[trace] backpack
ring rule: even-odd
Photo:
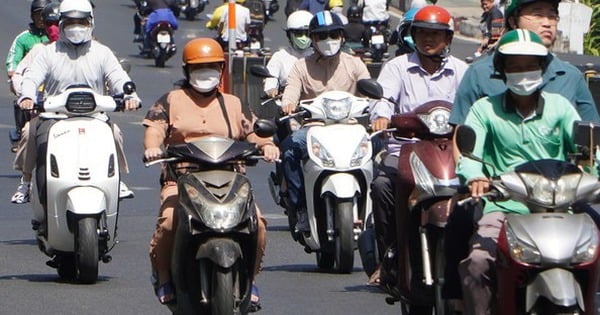
[[[244,4],[249,10],[250,12],[251,23],[265,23],[265,10],[264,3],[260,0],[246,0]]]

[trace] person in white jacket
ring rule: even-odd
[[[92,39],[92,34],[94,23],[92,6],[89,1],[81,0],[63,0],[60,5],[60,19],[59,23],[60,37],[57,41],[42,47],[36,55],[31,65],[24,74],[21,86],[21,95],[18,100],[19,107],[24,110],[33,110],[39,87],[43,84],[45,96],[57,95],[73,85],[87,85],[98,93],[103,94],[107,86],[111,94],[118,94],[123,93],[123,85],[131,80],[110,48]],[[29,201],[32,172],[36,164],[37,154],[36,132],[41,124],[50,123],[54,121],[35,118],[30,122],[28,131],[24,133],[19,146],[23,153],[15,162],[15,168],[22,171],[23,175],[21,182],[11,200],[14,203],[24,203]],[[122,145],[123,141],[121,132],[117,126],[113,124],[114,133],[122,172],[127,173],[128,169]],[[134,110],[139,107],[140,101],[136,94],[126,96],[126,110]],[[122,183],[120,197],[124,198],[134,196],[132,192]]]
[[[311,40],[308,34],[308,26],[313,16],[310,12],[303,10],[298,10],[289,15],[286,24],[286,35],[289,41],[290,45],[283,48],[274,53],[267,64],[267,68],[274,77],[266,79],[264,83],[264,93],[270,97],[274,97],[282,91],[286,84],[288,76],[295,62],[299,59],[312,54]]]

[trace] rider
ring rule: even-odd
[[[245,0],[236,0],[235,7],[235,20],[236,24],[235,35],[236,36],[235,40],[245,47],[248,43],[248,38],[247,34],[249,27],[251,23],[251,19],[250,10],[246,7],[243,4]],[[218,29],[219,36],[217,37],[217,41],[221,44],[223,48],[228,48],[229,33],[227,25],[228,23],[228,7],[225,7],[221,16]]]
[[[348,7],[347,14],[348,22],[345,26],[344,30],[345,44],[348,47],[352,49],[361,48],[369,48],[370,33],[370,29],[363,24],[362,19],[362,8],[356,5]]]
[[[420,8],[411,8],[405,12],[403,16],[396,29],[391,35],[389,41],[392,44],[396,44],[398,48],[395,53],[396,56],[414,52],[415,48],[413,39],[410,34],[410,26],[413,20],[416,13]]]
[[[494,47],[496,42],[502,34],[503,28],[503,14],[500,9],[495,3],[494,0],[482,0],[480,1],[483,12],[481,16],[480,28],[482,32],[482,37],[480,45],[474,53],[475,57],[480,57],[482,53],[488,51]]]
[[[124,84],[131,81],[111,49],[92,39],[94,20],[92,6],[89,1],[73,0],[63,0],[60,4],[60,19],[59,23],[60,37],[56,42],[43,46],[24,75],[22,85],[22,94],[18,101],[20,108],[24,110],[29,110],[33,109],[39,87],[43,84],[45,96],[51,96],[59,94],[73,84],[84,84],[94,89],[97,93],[104,94],[107,83],[112,95],[123,93]],[[43,135],[36,134],[38,130],[47,130],[46,124],[52,124],[55,120],[36,117],[30,121],[27,137],[23,136],[19,145],[23,147],[23,159],[20,169],[24,174],[13,198],[14,202],[21,203],[29,201],[29,195],[32,172],[36,165],[38,144],[36,139],[42,139]],[[112,124],[115,138],[120,167],[123,173],[127,173],[128,169],[123,149],[123,141],[121,132],[116,124]],[[126,96],[125,106],[127,110],[134,110],[139,107],[140,101],[136,94]],[[120,198],[133,197],[133,193],[121,181]],[[108,120],[108,116],[99,117]],[[15,168],[19,164],[15,160]]]
[[[17,96],[21,96],[21,85],[24,72],[30,65],[39,50],[41,50],[44,44],[48,44],[57,41],[60,35],[60,31],[58,26],[60,17],[59,2],[52,2],[45,6],[42,12],[42,17],[44,22],[45,32],[47,34],[49,41],[47,42],[34,45],[27,55],[21,60],[15,69],[11,80],[12,88]],[[17,110],[21,111],[20,108]]]
[[[286,29],[286,35],[289,41],[290,45],[275,52],[272,56],[267,64],[268,71],[276,77],[265,79],[264,86],[264,91],[269,97],[273,97],[279,94],[279,89],[283,90],[287,83],[287,79],[294,64],[298,59],[310,55],[313,51],[311,47],[311,40],[308,34],[309,24],[313,16],[309,11],[299,10],[294,12],[287,18]]]
[[[557,32],[557,25],[560,19],[558,9],[560,0],[512,0],[505,9],[505,28],[509,30],[519,28],[530,30],[537,34],[542,40],[545,46],[550,49],[556,40]],[[589,89],[580,71],[572,65],[561,60],[555,55],[551,55],[551,60],[543,78],[544,82],[543,87],[544,91],[559,93],[568,99],[576,109],[582,118],[587,121],[600,122],[600,117]],[[467,113],[472,104],[481,97],[498,94],[504,91],[506,86],[502,80],[498,79],[494,72],[492,60],[494,56],[487,56],[470,66],[458,90],[450,118],[451,123],[457,125],[463,123]]]
[[[290,73],[282,99],[282,111],[287,114],[295,113],[299,100],[314,98],[324,92],[337,90],[356,93],[357,80],[371,78],[366,65],[359,59],[341,51],[344,39],[343,34],[344,26],[339,16],[328,11],[320,11],[312,18],[309,25],[309,33],[314,51],[310,56],[298,60],[294,65]],[[297,218],[296,231],[305,232],[309,230],[304,191],[304,182],[302,172],[302,161],[307,158],[306,137],[308,127],[303,127],[284,140],[281,145],[283,153],[283,170],[287,185],[287,191],[291,208],[297,211]]]
[[[151,34],[154,27],[158,24],[163,21],[167,21],[171,26],[173,30],[178,30],[178,24],[177,19],[175,16],[172,9],[177,7],[176,1],[172,0],[148,0],[148,6],[152,12],[148,15],[144,29],[145,35],[143,44],[145,45],[142,49],[141,54],[149,54],[151,51],[151,44],[153,40]],[[175,49],[173,45],[173,54]]]
[[[561,95],[541,90],[543,82],[542,75],[546,71],[551,58],[541,38],[531,31],[520,29],[516,29],[505,33],[498,42],[493,62],[494,68],[506,85],[507,91],[483,98],[474,103],[466,117],[465,124],[473,128],[477,136],[473,155],[483,158],[486,164],[462,157],[458,160],[457,173],[463,182],[468,185],[472,196],[483,203],[483,215],[477,224],[478,228],[470,241],[470,252],[468,258],[462,261],[459,268],[465,303],[465,314],[493,314],[492,306],[495,292],[494,277],[495,262],[498,237],[506,213],[526,214],[530,212],[524,204],[514,201],[491,201],[482,195],[490,190],[489,176],[504,173],[525,162],[542,159],[552,159],[567,160],[568,154],[576,152],[572,134],[574,122],[581,119],[569,101]]]
[[[358,6],[363,8],[363,22],[368,26],[383,26],[388,27],[389,17],[388,9],[390,1],[388,0],[360,0],[356,2]]]
[[[48,0],[33,0],[30,6],[30,17],[32,21],[29,25],[29,29],[18,34],[13,41],[6,59],[6,63],[8,78],[11,79],[14,71],[18,64],[27,53],[32,49],[35,44],[48,41],[48,38],[45,32],[44,23],[42,16],[42,11],[49,2]]]
[[[225,64],[224,52],[217,41],[207,38],[198,38],[190,41],[185,45],[182,58],[186,84],[180,89],[173,90],[162,96],[149,110],[143,122],[146,128],[144,137],[145,159],[151,161],[162,157],[164,148],[170,145],[192,141],[196,138],[213,135],[228,136],[237,139],[245,139],[260,146],[266,161],[273,161],[279,157],[279,150],[273,143],[271,138],[259,138],[250,128],[255,117],[242,106],[240,99],[233,95],[219,92]],[[161,175],[161,205],[155,231],[151,240],[149,254],[152,267],[157,276],[158,283],[156,293],[160,303],[165,304],[175,301],[175,293],[171,280],[170,270],[173,244],[177,221],[174,209],[177,203],[177,191],[176,180],[163,171]],[[258,232],[259,245],[257,249],[257,259],[261,260],[264,254],[266,239],[266,221],[257,209],[260,218]],[[257,272],[261,264],[257,262]],[[227,117],[223,116],[225,111]]]
[[[370,111],[372,129],[376,131],[388,128],[392,114],[406,113],[429,101],[440,100],[452,103],[459,84],[467,68],[467,64],[451,55],[449,51],[454,32],[452,18],[449,12],[440,6],[431,5],[419,9],[414,16],[410,32],[415,43],[416,51],[393,58],[383,66],[377,80],[383,88],[383,96],[398,105],[385,101],[375,102]],[[371,185],[376,237],[381,261],[386,249],[396,241],[396,181],[401,142],[390,140]],[[408,214],[400,214],[400,219],[405,225],[404,231],[408,229]],[[371,282],[378,283],[378,271],[371,278]],[[414,280],[422,278],[413,276]]]
[[[32,48],[35,44],[49,41],[45,32],[44,23],[42,15],[42,9],[50,2],[47,0],[33,0],[30,6],[30,17],[32,21],[29,25],[29,29],[22,32],[16,36],[11,45],[6,60],[6,66],[9,84],[12,93],[16,94],[12,82],[14,72],[17,66]],[[17,142],[21,136],[21,130],[26,119],[15,102],[13,109],[16,129],[15,127],[14,133],[11,132],[11,139],[14,141],[10,151],[16,152],[17,148]]]
[[[557,93],[567,98],[577,111],[583,120],[600,123],[600,118],[593,99],[581,71],[570,64],[559,59],[556,55],[549,54],[550,61],[543,76],[542,89],[547,92]],[[498,76],[493,66],[493,53],[483,57],[469,66],[458,88],[449,120],[451,124],[458,125],[463,123],[468,112],[473,103],[482,97],[500,94],[506,90],[506,85]],[[561,0],[512,0],[505,9],[505,28],[509,30],[519,28],[528,30],[538,34],[546,48],[550,49],[556,39],[559,18],[558,5]],[[473,230],[473,213],[478,214],[476,207],[458,208],[450,214],[445,230],[445,238],[446,268],[444,288],[444,297],[448,299],[460,298],[461,293],[457,270],[458,262],[465,258],[468,250],[466,246]]]

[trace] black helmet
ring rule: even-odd
[[[316,13],[311,20],[309,26],[309,35],[317,33],[327,32],[335,30],[344,31],[344,25],[342,21],[338,15],[329,11],[322,11]]]
[[[44,8],[42,12],[42,17],[45,23],[52,22],[58,22],[60,18],[60,12],[59,8],[60,4],[57,2],[52,2],[47,5]]]
[[[34,12],[43,10],[45,6],[49,4],[51,2],[47,0],[33,0],[30,7],[30,13],[34,13]]]
[[[356,5],[353,5],[348,8],[346,16],[351,21],[362,21],[362,16],[363,12],[362,8]]]

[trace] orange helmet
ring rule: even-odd
[[[220,44],[212,38],[197,38],[192,40],[191,40],[185,45],[183,50],[182,59],[184,66],[190,64],[217,63],[224,63],[225,59],[223,50]]]
[[[452,33],[454,32],[454,23],[452,18],[449,12],[445,9],[439,6],[435,5],[428,5],[418,10],[415,14],[412,22],[411,27],[426,28],[430,29],[445,30]]]

